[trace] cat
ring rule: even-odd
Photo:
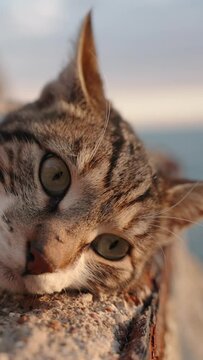
[[[177,232],[203,217],[203,182],[194,182],[187,180],[173,179],[158,171],[151,164],[149,156],[142,142],[129,125],[106,98],[99,70],[90,13],[84,19],[78,39],[74,58],[57,79],[46,86],[36,101],[8,114],[0,126],[0,288],[13,292],[39,294],[59,292],[65,289],[86,289],[90,291],[110,291],[126,289],[138,282],[145,265],[159,248],[171,242]]]

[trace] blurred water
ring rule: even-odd
[[[169,154],[179,162],[183,168],[184,176],[188,178],[198,180],[203,180],[203,129],[195,130],[191,129],[186,131],[183,130],[165,131],[158,132],[160,131],[139,132],[141,137],[147,145],[151,148],[159,149]],[[187,242],[190,249],[202,262],[203,260],[203,222],[201,225],[195,226],[187,232]]]

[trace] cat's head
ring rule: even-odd
[[[129,126],[106,99],[99,71],[92,31],[90,14],[85,18],[79,37],[75,58],[61,74],[57,80],[46,86],[38,100],[7,116],[0,128],[0,287],[14,291],[27,291],[33,293],[49,293],[67,288],[85,288],[94,291],[101,289],[116,289],[126,287],[134,280],[138,279],[145,264],[156,249],[169,241],[175,231],[187,225],[188,221],[196,221],[203,213],[203,184],[169,180],[159,174],[151,165],[142,143]]]

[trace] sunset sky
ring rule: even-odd
[[[55,77],[73,53],[74,43],[79,27],[80,21],[91,7],[93,11],[93,20],[100,63],[107,93],[123,114],[135,124],[145,127],[203,125],[203,0],[197,0],[60,0],[0,0],[0,68],[7,84],[7,96],[24,101],[34,99],[45,82]]]

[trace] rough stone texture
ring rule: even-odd
[[[91,294],[64,294],[38,297],[31,297],[11,296],[6,294],[2,295],[0,303],[0,324],[1,328],[0,339],[0,359],[84,359],[117,359],[119,350],[119,327],[126,327],[135,310],[135,305],[133,301],[126,300],[124,295],[116,296],[112,296],[102,295],[100,299],[94,299]]]
[[[9,360],[15,359],[19,360],[36,359],[96,359],[112,359],[149,359],[153,352],[152,341],[156,343],[156,335],[151,333],[154,328],[159,307],[159,290],[161,282],[160,272],[164,263],[157,257],[146,269],[143,282],[137,294],[128,293],[103,295],[98,298],[89,293],[66,293],[40,297],[12,295],[3,293],[0,298],[0,359]]]

